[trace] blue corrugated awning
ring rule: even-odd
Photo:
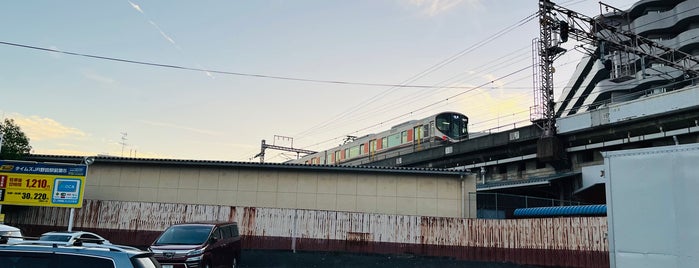
[[[583,205],[579,206],[566,206],[546,207],[524,208],[515,209],[514,214],[515,217],[540,217],[557,216],[592,215],[606,215],[606,205]]]

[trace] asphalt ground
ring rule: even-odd
[[[361,254],[326,252],[300,252],[268,250],[243,250],[240,266],[241,268],[266,267],[280,268],[303,267],[320,267],[324,268],[329,267],[333,268],[348,267],[391,268],[395,267],[448,268],[533,268],[535,266],[525,266],[508,263],[490,263],[454,260],[446,258],[424,257],[409,255],[383,255]]]

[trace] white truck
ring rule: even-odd
[[[669,146],[617,151],[603,152],[605,173],[608,223],[608,237],[610,257],[610,267],[615,268],[672,267],[699,267],[699,143],[693,144]]]

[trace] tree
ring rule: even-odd
[[[0,125],[0,133],[2,133],[2,137],[0,151],[0,159],[9,160],[17,160],[22,159],[22,157],[29,154],[32,148],[29,144],[29,139],[17,124],[16,125],[13,119],[6,118]]]

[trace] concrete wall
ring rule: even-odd
[[[85,191],[85,199],[153,202],[279,208],[290,208],[426,216],[462,217],[465,210],[468,215],[468,204],[462,206],[461,179],[455,175],[443,176],[428,174],[409,174],[385,172],[359,172],[300,169],[287,170],[270,168],[235,168],[157,165],[120,165],[97,163],[89,167]],[[475,192],[475,176],[465,177],[464,193]]]

